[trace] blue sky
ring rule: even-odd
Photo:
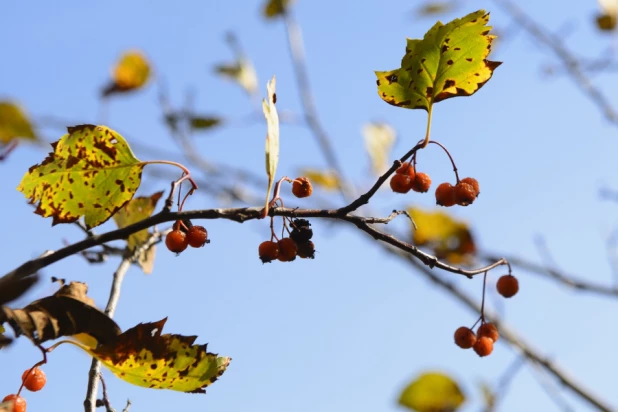
[[[474,323],[475,316],[398,260],[383,252],[368,236],[352,229],[313,221],[317,254],[316,260],[262,265],[257,258],[257,247],[269,234],[267,222],[205,222],[213,242],[204,249],[190,250],[177,258],[161,248],[153,275],[145,276],[135,267],[128,274],[115,319],[123,329],[167,316],[166,332],[196,335],[210,350],[234,358],[226,374],[202,396],[136,388],[106,373],[109,396],[118,410],[129,397],[135,410],[298,411],[397,411],[397,394],[412,377],[426,370],[446,371],[459,381],[469,398],[463,411],[480,409],[479,382],[495,382],[517,355],[500,341],[490,357],[481,359],[454,346],[451,333],[459,326]],[[470,223],[482,249],[541,261],[533,238],[543,235],[561,269],[597,283],[613,281],[605,243],[618,226],[616,204],[599,199],[601,187],[617,188],[615,158],[618,148],[617,131],[567,77],[543,75],[542,67],[557,63],[551,54],[520,30],[490,1],[467,3],[444,21],[483,7],[492,12],[491,24],[509,35],[497,45],[493,59],[504,61],[492,80],[474,97],[449,100],[436,106],[431,137],[447,145],[464,175],[478,178],[483,194],[472,207],[453,209],[454,215]],[[189,89],[194,93],[196,111],[241,119],[254,109],[240,88],[213,75],[212,65],[234,58],[224,41],[224,33],[233,30],[257,69],[261,94],[273,73],[277,76],[278,108],[301,111],[282,23],[265,21],[259,16],[261,2],[109,2],[97,4],[72,0],[61,4],[12,2],[3,4],[0,16],[0,97],[18,100],[35,120],[51,115],[72,123],[98,123],[98,92],[109,77],[110,67],[123,50],[142,49],[153,63],[158,79],[168,83],[174,103],[181,106]],[[421,37],[434,21],[414,18],[410,2],[300,1],[294,11],[303,28],[310,77],[319,113],[347,174],[363,188],[373,183],[360,129],[369,120],[387,121],[400,135],[392,158],[405,152],[424,134],[426,113],[387,106],[376,94],[374,71],[397,68],[408,37]],[[520,270],[521,294],[504,303],[504,317],[523,337],[609,403],[618,407],[614,378],[618,358],[614,322],[617,301],[568,290]],[[74,226],[51,227],[51,221],[35,215],[15,188],[28,167],[40,161],[45,153],[36,147],[20,147],[0,167],[4,236],[0,237],[2,274],[45,251],[82,238]],[[592,25],[596,3],[522,0],[519,5],[554,33],[572,27],[564,42],[576,55],[592,58],[607,53],[613,39],[597,33]],[[162,123],[155,82],[141,92],[111,100],[105,124],[125,134],[129,142],[164,150],[174,159],[179,158]],[[61,347],[49,357],[47,389],[27,396],[30,410],[81,410],[90,359],[73,347]],[[234,164],[263,175],[264,122],[235,125],[195,137],[201,155],[216,162]],[[300,166],[322,168],[326,164],[310,133],[302,127],[282,124],[280,174],[294,175]],[[104,307],[117,259],[95,267],[73,256],[45,269],[43,275],[87,282],[97,304]],[[501,411],[558,410],[528,367],[517,374],[501,406]],[[39,359],[39,351],[23,339],[0,353],[0,386],[6,394],[16,391],[22,371]],[[433,195],[396,196],[384,191],[373,205],[384,216],[397,207],[433,205]],[[445,156],[435,148],[424,152],[419,164],[438,182],[453,179]],[[616,77],[600,74],[593,79],[618,107]],[[480,298],[481,282],[443,275]],[[216,207],[217,199],[194,195],[186,206],[191,209]],[[167,189],[169,183],[146,176],[142,194]],[[55,287],[43,281],[21,304],[52,293]],[[43,128],[43,135],[52,142],[64,134],[60,128]],[[590,410],[566,392],[560,392],[576,411]],[[391,224],[394,230],[406,230],[404,220]],[[135,150],[140,159],[152,158],[146,151]],[[112,230],[111,222],[98,231]],[[502,273],[492,272],[492,283]]]

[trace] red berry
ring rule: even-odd
[[[13,402],[13,408],[11,412],[26,412],[26,401],[23,397],[15,395],[16,394],[12,394],[5,397],[2,402],[6,402],[11,401]]]
[[[392,176],[390,182],[390,186],[393,192],[405,194],[411,189],[412,182],[409,176],[402,174],[396,174]]]
[[[259,257],[263,263],[268,263],[278,258],[279,252],[279,247],[277,243],[272,241],[263,241],[259,246]]]
[[[478,328],[477,332],[477,336],[480,337],[486,337],[490,338],[493,342],[497,342],[499,338],[499,333],[497,327],[492,323],[484,323]]]
[[[184,251],[188,246],[188,241],[185,233],[180,230],[176,229],[167,234],[165,242],[168,249],[173,252],[178,254]]]
[[[284,238],[279,240],[278,244],[279,250],[278,260],[284,262],[294,261],[297,255],[298,249],[296,242],[293,239],[289,238]]]
[[[431,180],[430,176],[425,173],[419,172],[421,173],[416,173],[415,178],[412,183],[412,190],[417,192],[424,193],[428,191],[431,185]]]
[[[498,279],[496,287],[499,294],[506,298],[510,298],[517,294],[518,290],[519,290],[519,286],[517,278],[511,275],[504,275]]]
[[[490,338],[485,336],[481,336],[473,346],[474,351],[481,357],[485,357],[492,353],[493,349],[493,345],[494,341]]]
[[[472,185],[460,181],[455,187],[455,197],[457,204],[463,206],[467,206],[473,203],[477,196],[477,192],[474,189]]]
[[[315,250],[314,245],[312,241],[308,241],[306,242],[297,244],[298,249],[297,253],[298,257],[305,259],[306,258],[314,259],[315,257]]]
[[[455,192],[455,188],[449,183],[446,182],[439,185],[436,189],[435,194],[436,200],[436,204],[441,206],[448,207],[452,206],[456,204]]]
[[[455,332],[454,337],[456,345],[463,349],[468,349],[474,346],[477,340],[476,336],[472,330],[464,326],[458,328]]]
[[[22,375],[22,380],[24,383],[24,387],[29,390],[35,392],[41,390],[45,386],[46,382],[46,376],[44,372],[36,366],[31,372],[28,368]]]
[[[312,193],[312,187],[311,183],[308,178],[304,177],[299,177],[293,181],[292,191],[295,196],[299,198],[309,197]]]
[[[192,226],[188,231],[186,235],[187,241],[190,246],[196,248],[203,247],[208,241],[208,233],[206,229],[202,226]]]
[[[408,176],[412,180],[414,179],[416,174],[415,171],[413,164],[412,166],[409,162],[405,162],[396,170],[396,172],[394,173]]]
[[[480,193],[480,189],[478,181],[476,179],[469,177],[465,177],[467,178],[461,179],[461,182],[466,183],[472,186],[476,195],[477,198]]]

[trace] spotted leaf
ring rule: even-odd
[[[6,144],[17,138],[32,140],[36,139],[35,133],[31,124],[23,110],[17,105],[11,102],[5,101],[0,101],[0,144]]]
[[[99,360],[118,377],[135,385],[149,388],[164,389],[196,393],[205,393],[205,387],[217,380],[225,371],[231,360],[229,357],[221,357],[207,351],[207,345],[194,345],[195,336],[186,336],[161,333],[167,319],[156,322],[140,324],[124,332],[114,340],[95,349],[81,347]]]
[[[159,200],[162,196],[164,192],[158,192],[150,196],[134,198],[125,204],[113,217],[118,227],[122,228],[150,217],[153,213]],[[151,236],[147,228],[129,236],[127,240],[127,247],[131,252],[142,246],[148,241]],[[155,259],[155,245],[152,245],[138,256],[138,262],[143,271],[148,274],[152,272],[154,257]]]
[[[35,213],[45,217],[53,217],[53,224],[74,222],[84,215],[86,227],[92,228],[105,222],[133,197],[141,182],[141,175],[144,164],[137,159],[122,136],[105,126],[81,125],[68,128],[69,133],[51,146],[55,149],[43,162],[30,168],[17,188],[33,203],[38,203]]]
[[[455,96],[470,96],[483,86],[492,76],[494,69],[502,63],[486,60],[491,48],[491,44],[495,36],[488,34],[492,28],[486,25],[489,19],[489,13],[479,10],[460,19],[456,19],[445,25],[439,21],[427,32],[422,40],[408,38],[406,52],[402,60],[401,68],[384,72],[376,71],[379,96],[389,104],[410,109],[424,109],[428,111],[433,104]]]
[[[433,372],[422,374],[407,386],[400,395],[399,404],[411,410],[418,412],[456,411],[465,400],[465,396],[455,381],[447,375],[440,373]]]

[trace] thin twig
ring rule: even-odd
[[[113,280],[107,305],[105,310],[105,314],[112,318],[116,309],[120,297],[121,285],[124,277],[131,265],[132,261],[132,256],[123,259],[113,276]],[[96,358],[93,358],[88,376],[89,376],[87,390],[87,394],[84,403],[85,412],[94,412],[96,408],[96,403],[98,391],[98,386],[101,364]]]
[[[525,30],[534,37],[537,42],[549,48],[561,62],[568,73],[573,79],[575,84],[600,108],[606,118],[611,122],[618,126],[618,115],[610,102],[600,89],[594,86],[584,72],[579,61],[563,44],[558,37],[552,34],[548,33],[518,6],[514,3],[508,0],[493,0],[493,2],[503,9],[507,13]]]
[[[338,178],[337,181],[340,191],[344,199],[348,201],[355,198],[353,188],[348,184],[330,138],[326,132],[319,119],[310,85],[305,58],[304,45],[302,37],[302,31],[300,26],[293,17],[290,10],[286,10],[283,16],[286,28],[289,49],[291,56],[302,105],[304,117],[307,125],[314,135],[324,156],[329,167],[334,170]]]

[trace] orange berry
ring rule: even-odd
[[[425,173],[419,172],[421,173],[416,173],[415,178],[412,184],[412,190],[417,192],[424,193],[428,191],[431,185],[431,180],[430,176]]]
[[[45,386],[46,382],[46,376],[44,372],[36,366],[31,372],[28,368],[22,375],[22,380],[24,383],[24,387],[29,390],[35,392],[41,390]]]
[[[485,336],[481,336],[473,346],[474,351],[481,357],[487,356],[492,353],[493,349],[493,345],[494,341],[490,338]]]
[[[295,196],[299,198],[309,197],[312,193],[312,187],[311,183],[308,178],[304,177],[299,177],[293,181],[292,191]]]
[[[450,183],[445,182],[439,185],[436,189],[435,194],[436,200],[436,204],[441,206],[448,207],[452,206],[456,204],[455,189]]]
[[[412,182],[409,176],[401,174],[396,174],[392,176],[390,182],[390,186],[393,192],[405,194],[411,189]]]
[[[467,206],[473,203],[476,198],[477,194],[472,185],[460,181],[455,187],[455,197],[457,204],[463,206]]]
[[[306,241],[308,242],[298,243],[297,244],[298,249],[297,253],[298,257],[305,259],[306,258],[314,259],[315,257],[315,249],[314,245],[312,241]]]
[[[202,226],[192,226],[187,232],[186,236],[188,243],[191,247],[197,248],[202,247],[207,243],[209,243],[208,238],[208,233],[206,229]]]
[[[477,198],[480,193],[480,189],[478,181],[476,179],[469,177],[465,177],[467,178],[461,179],[461,182],[469,184],[472,186],[476,194],[476,196]]]
[[[408,176],[412,180],[414,179],[416,174],[415,171],[414,166],[408,162],[404,162],[396,171],[397,172],[394,173]]]
[[[477,340],[476,336],[472,330],[464,326],[458,328],[455,332],[454,337],[456,345],[463,349],[468,349],[474,346]]]
[[[15,394],[12,394],[5,397],[2,402],[7,402],[12,401],[13,403],[13,408],[11,412],[26,412],[26,400],[22,397]]]
[[[519,290],[519,286],[517,278],[511,275],[504,275],[498,279],[496,287],[499,294],[506,298],[510,298],[517,294],[518,290]]]
[[[259,257],[263,263],[268,263],[278,258],[279,254],[279,247],[277,242],[269,241],[263,241],[259,246]]]
[[[482,337],[489,337],[493,342],[497,342],[499,338],[499,333],[497,327],[492,323],[484,323],[478,328],[477,332],[477,336]]]
[[[297,256],[298,248],[296,243],[293,239],[289,238],[284,238],[278,241],[279,251],[278,260],[285,262],[289,262],[295,260],[296,256]]]
[[[171,251],[178,254],[184,251],[188,246],[188,240],[186,234],[180,230],[176,229],[168,233],[165,240],[166,247]]]

